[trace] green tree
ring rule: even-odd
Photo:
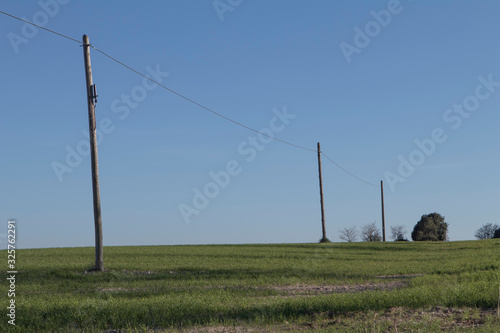
[[[415,226],[413,231],[411,235],[413,241],[443,241],[447,240],[447,235],[448,223],[445,222],[445,217],[437,213],[430,213],[432,214],[423,215],[420,220]]]
[[[493,238],[500,238],[500,228],[496,230],[493,236]]]

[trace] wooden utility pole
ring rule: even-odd
[[[90,45],[88,36],[83,35],[83,43],[84,59],[86,79],[87,102],[88,106],[89,127],[90,141],[91,159],[92,177],[93,201],[95,232],[95,271],[104,271],[103,262],[103,248],[102,225],[100,200],[99,187],[98,164],[98,160],[96,136],[96,127],[95,110],[96,94],[95,86],[93,83],[89,47]]]
[[[386,241],[386,237],[385,222],[384,202],[383,184],[383,182],[381,179],[381,200],[382,218],[382,223],[383,239],[384,243]]]
[[[322,237],[321,242],[327,241],[326,231],[325,222],[324,203],[323,194],[322,173],[321,166],[321,155],[320,144],[318,141],[317,146],[318,160],[319,180],[320,194],[321,210],[322,230]]]

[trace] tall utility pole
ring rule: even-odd
[[[324,203],[323,194],[322,173],[321,166],[321,155],[320,144],[318,141],[317,146],[318,160],[319,180],[320,194],[321,210],[322,230],[322,237],[321,242],[327,241],[326,231],[325,222]]]
[[[98,160],[96,134],[95,101],[96,103],[95,86],[93,83],[89,47],[90,45],[88,36],[83,35],[83,43],[84,59],[86,79],[86,85],[88,109],[90,142],[92,177],[93,199],[94,218],[95,230],[95,271],[104,271],[103,262],[103,248],[102,225],[100,200],[99,187],[98,164]]]
[[[383,182],[381,179],[381,200],[382,218],[382,223],[383,239],[384,243],[386,240],[385,221],[384,203],[383,183]]]

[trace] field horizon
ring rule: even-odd
[[[0,331],[71,332],[165,332],[176,331],[191,332],[324,331],[362,332],[430,331],[498,331],[500,327],[496,312],[500,282],[500,239],[477,241],[427,242],[391,242],[319,243],[110,246],[104,248],[104,272],[92,272],[94,247],[26,249],[16,251],[18,274],[16,297],[16,326],[0,323]]]
[[[319,237],[317,242],[266,242],[258,243],[260,242],[226,243],[194,243],[172,244],[148,244],[140,245],[142,244],[126,245],[104,245],[104,248],[129,247],[165,247],[188,246],[248,246],[271,245],[269,246],[278,245],[304,245],[319,244]],[[463,240],[433,241],[414,241],[410,240],[402,242],[390,240],[386,241],[385,244],[396,243],[456,243],[479,242],[484,240],[470,239],[465,239]],[[67,249],[89,248],[94,249],[94,245],[90,245],[86,246],[74,246],[34,247],[18,248],[18,250],[22,250]],[[339,241],[330,241],[329,244],[343,244],[366,243],[385,243],[381,241],[371,242],[362,241],[358,240],[353,242]]]

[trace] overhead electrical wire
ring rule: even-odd
[[[81,41],[78,40],[65,35],[54,31],[43,27],[39,25],[35,24],[31,22],[15,16],[10,14],[3,11],[0,11],[0,13],[1,13],[5,15],[18,20],[34,26],[49,32],[76,42],[81,44]]]
[[[322,152],[320,152],[322,155],[337,167],[349,175],[362,182],[368,185],[373,186],[378,188],[380,186],[364,180],[358,177],[344,168],[324,153]]]
[[[298,145],[266,134],[252,128],[234,120],[219,113],[191,99],[178,92],[171,89],[165,86],[154,80],[148,76],[134,69],[111,56],[91,45],[91,47],[105,56],[124,67],[145,78],[165,89],[170,92],[178,96],[195,105],[208,111],[215,115],[233,123],[244,128],[285,144],[301,149],[315,152],[316,150]]]
[[[205,106],[166,86],[154,80],[148,76],[136,70],[99,49],[90,44],[89,46],[106,57],[142,77],[156,84],[166,90],[201,108],[209,112],[234,124],[274,140],[293,147],[312,152],[317,152],[316,149],[309,148],[284,140],[266,134],[232,119],[217,112],[210,108]],[[73,38],[33,23],[0,10],[0,13],[10,17],[34,26],[51,33],[78,43],[81,45],[83,42]],[[344,168],[321,151],[320,153],[328,160],[341,170],[352,177],[370,186],[379,187],[379,186],[364,180],[350,172]]]

